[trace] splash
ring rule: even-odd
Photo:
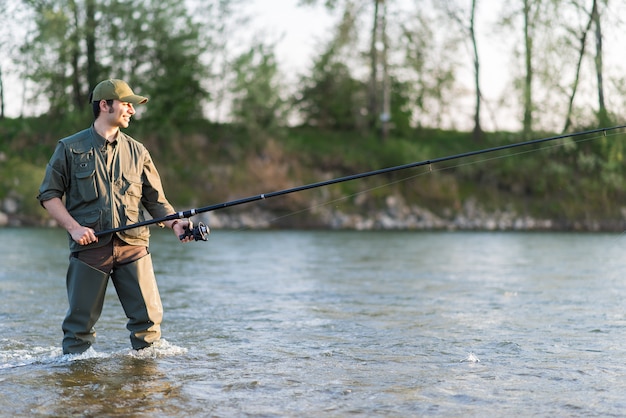
[[[35,365],[60,365],[80,361],[96,359],[105,359],[120,356],[131,356],[137,358],[158,358],[175,356],[185,354],[187,349],[174,345],[163,339],[155,343],[150,347],[139,351],[133,350],[124,350],[110,353],[97,351],[92,347],[80,354],[63,354],[61,348],[56,346],[50,347],[28,346],[23,343],[3,338],[0,342],[0,370]]]
[[[56,347],[39,347],[35,346],[29,347],[22,343],[12,340],[5,339],[0,341],[0,370],[24,366],[41,363],[51,362],[55,359],[60,357],[62,353],[60,348]]]
[[[98,359],[107,358],[111,356],[111,354],[98,352],[92,347],[91,347],[82,353],[78,354],[64,354],[58,359],[58,363],[63,363],[75,361],[94,359]]]
[[[139,350],[133,350],[128,353],[129,356],[137,358],[156,358],[167,357],[185,354],[187,351],[187,349],[170,344],[167,340],[163,339],[155,342],[149,347]]]
[[[467,357],[460,361],[462,362],[475,363],[479,363],[480,361],[480,360],[475,354],[470,352]]]

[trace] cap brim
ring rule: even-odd
[[[135,105],[147,103],[149,99],[147,97],[136,95],[130,95],[132,96],[128,96],[120,98],[119,100],[123,102],[127,102]]]

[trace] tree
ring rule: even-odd
[[[449,31],[446,36],[438,37],[437,27],[445,26],[434,12],[419,10],[409,16],[407,20],[401,23],[402,34],[400,38],[401,42],[405,47],[403,52],[404,58],[402,65],[405,75],[404,80],[409,87],[405,92],[411,99],[414,122],[418,127],[440,127],[454,124],[450,110],[454,98],[459,96],[455,90],[458,53],[459,38],[454,31]]]
[[[480,59],[478,51],[478,43],[476,33],[476,20],[477,4],[478,0],[471,0],[471,7],[467,17],[463,16],[462,8],[449,0],[441,4],[445,7],[447,15],[468,35],[471,45],[473,61],[473,68],[475,92],[474,107],[474,118],[473,137],[476,142],[480,141],[482,137],[481,116],[481,107],[482,99],[480,83]]]
[[[599,126],[610,126],[612,123],[610,115],[605,103],[604,80],[603,57],[603,48],[602,15],[600,8],[602,4],[599,4],[598,0],[594,0],[593,3],[591,15],[595,28],[595,43],[596,47],[595,52],[595,64],[597,85],[598,103],[598,120]],[[608,3],[608,0],[606,0],[602,3]]]
[[[343,130],[351,130],[364,128],[362,121],[362,109],[366,107],[365,88],[364,84],[353,78],[349,66],[337,59],[334,50],[334,44],[331,44],[328,50],[316,60],[311,75],[302,79],[302,88],[299,94],[299,98],[296,103],[306,124],[324,129]]]
[[[524,35],[523,39],[524,43],[524,64],[525,73],[523,87],[523,134],[525,138],[529,138],[532,132],[533,114],[533,84],[534,72],[533,63],[534,33],[536,26],[534,22],[541,4],[541,0],[523,0],[523,27]]]
[[[560,5],[559,0],[511,0],[502,7],[505,13],[500,24],[517,32],[521,27],[521,41],[513,43],[515,52],[521,56],[521,73],[516,85],[520,92],[520,99],[522,106],[522,135],[526,138],[530,138],[534,129],[535,115],[537,104],[535,100],[535,93],[542,90],[546,95],[553,86],[545,85],[536,90],[538,82],[547,81],[538,79],[538,75],[543,74],[549,76],[548,72],[544,71],[546,64],[553,63],[558,51],[551,48],[550,40],[553,30],[559,26],[554,20],[559,17],[558,12],[552,12],[558,10]],[[541,52],[546,56],[542,60],[537,57]],[[536,48],[537,44],[543,48]],[[552,108],[550,113],[555,113]]]
[[[23,64],[27,76],[37,84],[48,100],[50,115],[67,115],[68,111],[85,109],[88,94],[99,80],[110,77],[125,79],[135,88],[147,95],[157,98],[146,111],[146,119],[183,126],[190,118],[203,116],[200,104],[207,94],[199,85],[205,71],[199,60],[199,26],[177,1],[169,0],[158,1],[138,0],[131,3],[119,0],[70,0],[26,1],[34,17],[34,24],[29,37],[22,46]]]
[[[0,56],[7,57],[9,56],[9,37],[6,31],[8,27],[7,22],[8,24],[7,18],[10,18],[7,2],[6,0],[0,0],[0,21],[0,25],[3,29],[0,33]],[[0,62],[0,120],[4,119],[5,115],[5,98],[3,80],[3,64],[4,63]]]
[[[208,93],[210,97],[210,105],[205,108],[205,116],[218,121],[224,121],[229,120],[231,94],[230,91],[236,77],[231,70],[233,59],[247,49],[248,42],[239,39],[249,26],[250,16],[245,13],[247,0],[187,0],[191,13],[203,29],[199,31],[200,59],[206,69],[202,86]],[[257,39],[257,34],[253,34],[253,39]]]
[[[20,48],[20,63],[24,70],[25,76],[37,84],[41,93],[37,100],[47,99],[51,116],[57,116],[68,110],[74,110],[77,106],[70,98],[75,98],[80,94],[70,90],[74,84],[71,79],[74,75],[72,69],[72,59],[75,55],[75,41],[79,36],[75,33],[78,29],[72,19],[71,7],[74,2],[64,2],[52,0],[46,2],[24,1],[33,15],[33,24],[25,41]]]
[[[284,101],[280,96],[281,87],[278,82],[279,73],[274,54],[270,47],[258,43],[241,55],[234,61],[232,68],[236,76],[234,84],[231,90],[234,96],[232,105],[235,121],[243,124],[250,133],[255,134],[274,131],[279,125],[284,115]]]
[[[302,77],[299,90],[295,103],[306,124],[324,129],[349,130],[366,130],[370,127],[367,109],[367,85],[354,78],[349,63],[354,62],[357,39],[356,20],[360,12],[355,3],[349,0],[342,0],[341,4],[337,1],[325,1],[326,7],[333,10],[342,6],[342,14],[331,38],[328,42],[323,52],[314,61],[310,74]],[[315,4],[316,0],[304,0],[302,4]]]
[[[567,33],[576,38],[578,47],[577,52],[577,61],[575,70],[575,74],[568,100],[568,104],[563,131],[566,132],[573,124],[574,103],[579,85],[585,80],[581,80],[581,73],[583,61],[591,55],[593,60],[595,72],[598,109],[596,113],[598,126],[607,126],[611,123],[609,113],[606,107],[605,99],[604,86],[603,55],[603,36],[602,31],[600,5],[598,0],[593,0],[589,10],[585,10],[584,5],[576,3],[571,4],[575,11],[582,14],[586,17],[586,22],[584,26],[578,30],[574,28],[568,28]],[[595,39],[595,50],[592,54],[587,52],[589,40],[588,39],[593,36]]]
[[[371,131],[379,128],[383,139],[387,137],[392,120],[390,101],[391,101],[390,88],[389,41],[387,31],[387,6],[390,0],[371,0],[371,2],[357,2],[350,0],[327,0],[324,5],[330,10],[343,9],[342,19],[339,24],[334,47],[328,49],[328,52],[333,51],[340,53],[342,48],[349,45],[353,50],[358,47],[359,32],[358,27],[358,18],[371,11],[371,31],[369,39],[369,50],[365,55],[369,64],[369,77],[366,90],[367,100],[364,116]],[[300,4],[316,5],[317,0],[301,0]]]
[[[187,125],[189,121],[202,117],[202,103],[208,95],[201,85],[201,81],[207,72],[200,60],[201,45],[198,41],[200,28],[186,9],[179,6],[179,2],[174,0],[162,0],[158,2],[147,0],[139,0],[132,3],[114,0],[102,10],[109,17],[102,24],[100,30],[107,36],[100,36],[97,42],[104,77],[113,77],[128,80],[131,85],[153,99],[147,107],[144,116],[148,123],[169,125],[181,128]]]
[[[84,34],[85,36],[86,60],[86,67],[87,84],[90,92],[100,80],[98,78],[101,72],[96,53],[96,32],[98,27],[98,23],[96,17],[97,7],[96,0],[85,0],[85,10],[86,14]]]
[[[374,0],[373,22],[372,26],[370,48],[370,75],[368,95],[368,113],[370,116],[370,123],[372,130],[380,125],[382,141],[388,138],[389,131],[389,126],[391,117],[390,112],[389,58],[389,40],[387,36],[387,2],[384,0]]]
[[[2,69],[0,65],[0,120],[5,118],[5,108],[4,89],[3,84]]]

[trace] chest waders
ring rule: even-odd
[[[163,314],[162,306],[152,265],[151,255],[149,254],[128,264],[116,265],[110,273],[103,272],[87,264],[75,257],[71,257],[67,274],[67,288],[69,307],[62,326],[64,334],[63,343],[63,354],[81,353],[88,349],[95,341],[96,333],[94,327],[102,312],[108,280],[111,277],[119,299],[128,319],[127,328],[130,332],[130,341],[134,349],[144,348],[160,338],[161,334],[160,326]]]

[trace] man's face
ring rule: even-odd
[[[135,110],[132,104],[127,102],[122,102],[118,100],[114,100],[112,106],[108,107],[108,113],[104,114],[107,121],[110,126],[116,126],[120,128],[127,128],[130,122],[131,116],[135,114]]]

